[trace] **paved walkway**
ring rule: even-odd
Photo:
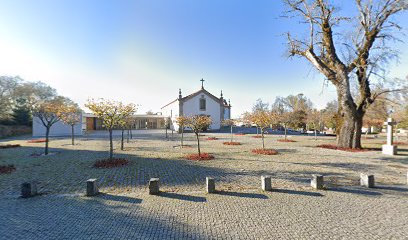
[[[150,196],[142,192],[120,195],[103,194],[96,197],[90,198],[79,195],[44,195],[28,199],[23,199],[12,196],[0,197],[1,222],[0,227],[0,239],[407,239],[408,195],[406,186],[389,188],[365,189],[358,187],[351,187],[327,191],[297,190],[283,189],[265,193],[260,191],[221,192],[209,195],[201,192],[163,193],[159,196]]]

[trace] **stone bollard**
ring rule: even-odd
[[[374,187],[375,183],[374,179],[374,175],[370,175],[362,173],[360,175],[360,185],[365,187],[372,188]]]
[[[261,176],[261,187],[263,191],[272,191],[271,177],[269,176]]]
[[[88,179],[86,183],[87,183],[86,196],[94,196],[98,194],[99,192],[99,190],[97,184],[97,179]]]
[[[149,182],[149,194],[152,195],[158,195],[160,191],[159,188],[159,178],[151,178]]]
[[[312,188],[317,189],[323,189],[323,184],[324,180],[322,175],[312,175],[311,184]]]
[[[37,186],[35,182],[23,182],[25,183],[21,184],[21,197],[24,198],[32,197],[38,194],[37,191]]]
[[[215,182],[214,178],[208,177],[206,177],[206,192],[209,193],[215,193]]]

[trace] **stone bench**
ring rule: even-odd
[[[215,193],[215,182],[214,178],[208,177],[206,177],[206,192],[209,193]]]
[[[88,179],[86,183],[87,183],[86,194],[86,196],[94,196],[98,194],[99,192],[99,190],[97,184],[97,179]]]
[[[365,187],[372,188],[376,185],[375,184],[374,175],[364,174],[366,173],[361,173],[360,176],[360,185]]]
[[[316,175],[312,175],[311,183],[311,187],[315,189],[323,189],[324,185],[323,186],[324,180],[324,179],[322,175],[318,175],[314,174]]]
[[[261,187],[263,191],[272,191],[272,187],[271,178],[270,176],[261,176]]]
[[[32,197],[38,194],[37,190],[37,186],[36,182],[25,182],[21,184],[21,197],[23,198],[27,198]]]
[[[159,186],[159,178],[151,178],[149,182],[149,194],[152,195],[158,195],[160,193]]]

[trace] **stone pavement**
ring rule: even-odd
[[[10,195],[0,197],[1,222],[0,227],[0,239],[207,239],[408,239],[407,223],[408,215],[408,190],[406,186],[382,187],[371,189],[365,189],[358,187],[339,188],[326,191],[314,191],[310,189],[276,189],[272,192],[263,192],[259,190],[245,191],[228,191],[215,194],[204,194],[204,185],[201,192],[165,192],[158,196],[151,196],[144,192],[135,192],[120,195],[104,194],[92,198],[76,194],[46,194],[28,199],[23,199]]]

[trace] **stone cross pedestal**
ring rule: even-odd
[[[386,145],[382,145],[382,152],[383,154],[392,155],[396,155],[397,153],[397,146],[394,146],[393,143],[393,126],[396,125],[396,121],[395,123],[392,118],[388,118],[387,122],[384,123],[384,125],[387,125],[387,141]]]

